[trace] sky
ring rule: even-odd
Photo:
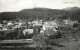
[[[40,8],[38,7],[42,8],[46,8],[57,9],[61,9],[69,7],[74,7],[75,6],[80,7],[80,0],[0,0],[0,12],[8,12],[19,11],[23,9],[27,9],[38,8],[36,7]]]

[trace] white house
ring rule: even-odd
[[[52,30],[57,31],[56,28],[58,28],[57,22],[56,24],[54,21],[50,21],[52,22],[46,22],[46,24],[43,24],[43,29],[42,27],[43,30],[50,29],[54,29]]]

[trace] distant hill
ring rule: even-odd
[[[64,8],[64,10],[71,11],[73,11],[80,10],[80,8],[78,7],[67,7],[69,8]]]
[[[45,20],[54,20],[56,18],[58,19],[58,18],[67,19],[67,18],[71,18],[73,20],[73,19],[76,20],[76,16],[78,17],[78,16],[80,16],[80,15],[78,15],[78,14],[80,14],[80,9],[78,7],[71,7],[71,8],[67,8],[62,10],[57,10],[57,9],[49,9],[49,8],[33,8],[33,9],[24,9],[18,12],[4,12],[0,14],[0,16],[4,20],[4,19],[8,19],[9,20],[11,18],[11,19],[18,18],[18,19],[25,19],[25,20],[34,20],[34,19],[45,19]],[[73,18],[74,15],[74,18]],[[77,15],[76,14],[77,14]],[[75,16],[76,15],[76,16]]]
[[[0,19],[3,20],[12,20],[16,18],[16,16],[17,12],[2,12],[4,13],[0,13]]]
[[[26,9],[22,10],[18,13],[19,17],[24,18],[27,17],[34,17],[35,19],[39,18],[40,19],[45,18],[46,20],[50,19],[54,19],[60,17],[65,16],[65,14],[70,15],[69,13],[73,13],[68,11],[62,10],[53,9],[43,8],[35,8],[33,9]],[[24,17],[22,17],[22,16],[23,16]]]

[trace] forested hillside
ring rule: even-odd
[[[30,20],[39,19],[50,20],[54,20],[55,18],[59,19],[57,18],[61,19],[65,19],[70,18],[72,20],[79,20],[80,16],[80,8],[76,7],[78,8],[73,7],[73,8],[70,9],[70,7],[68,11],[68,9],[59,10],[55,9],[41,8],[27,9],[22,10],[18,12],[6,12],[0,13],[0,18],[3,20],[10,20],[18,18],[19,19],[23,19]]]

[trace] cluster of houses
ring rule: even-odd
[[[0,30],[8,30],[18,28],[22,28],[20,27],[25,26],[25,23],[21,21],[8,21],[4,20],[2,25],[1,23],[0,26]]]
[[[52,21],[47,21],[39,20],[35,20],[27,23],[30,24],[27,26],[33,26],[31,27],[38,26],[41,30],[41,32],[45,32],[43,31],[48,30],[50,29],[51,31],[51,29],[56,32],[57,30],[58,32],[58,28],[61,27],[69,27],[67,26],[72,27],[73,27],[74,23],[79,23],[76,21],[71,21],[70,19],[62,20],[58,20],[56,19]]]
[[[0,24],[0,31],[3,30],[5,31],[5,30],[11,30],[11,29],[13,30],[17,28],[23,28],[24,27],[25,29],[23,30],[23,34],[26,35],[27,32],[28,34],[32,34],[32,33],[39,34],[39,33],[47,33],[48,36],[50,31],[51,32],[52,31],[52,33],[50,33],[50,34],[53,34],[58,31],[59,29],[58,29],[59,27],[67,27],[67,25],[68,25],[72,27],[74,23],[79,23],[77,21],[70,21],[70,20],[57,20],[56,18],[55,20],[52,21],[34,20],[34,21],[28,21],[28,22],[25,22],[20,20],[20,21],[16,21],[15,19],[14,21],[3,21],[3,24]],[[54,32],[54,33],[53,32]]]
[[[56,19],[52,21],[46,21],[40,20],[36,20],[28,22],[18,21],[8,21],[4,20],[2,25],[1,23],[0,26],[0,30],[5,30],[18,28],[25,27],[27,27],[27,29],[30,29],[34,27],[34,26],[38,26],[41,27],[42,30],[51,29],[55,30],[53,31],[58,31],[55,29],[59,27],[60,26],[72,25],[71,26],[75,23],[79,23],[76,21],[70,21],[70,19],[66,20],[58,20]]]

